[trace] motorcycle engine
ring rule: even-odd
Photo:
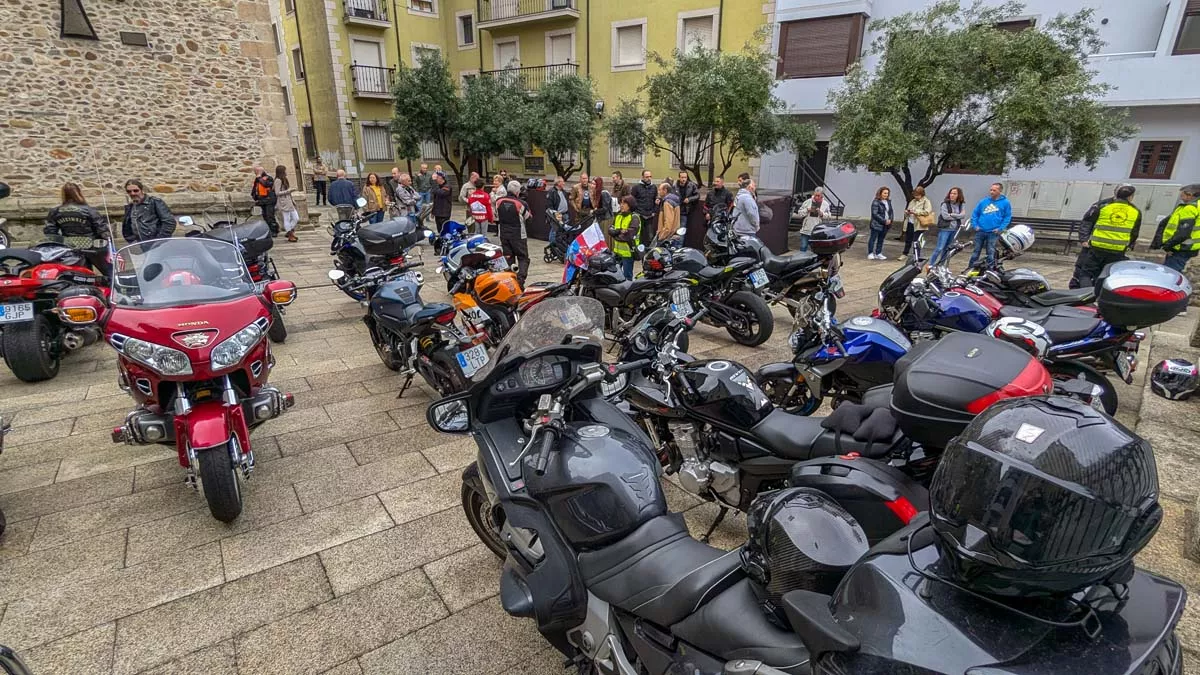
[[[737,505],[740,499],[740,483],[737,470],[721,462],[710,460],[701,440],[699,431],[692,422],[672,421],[667,424],[682,459],[678,474],[681,486],[687,491],[697,495],[703,496],[711,492],[727,503]]]

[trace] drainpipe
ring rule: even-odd
[[[721,40],[723,23],[725,16],[724,8],[725,0],[720,0],[718,8],[718,19],[716,29],[716,42],[715,46],[718,53],[721,51]],[[713,184],[715,172],[715,162],[717,149],[714,147],[710,149],[710,158],[708,172],[707,185],[710,186]]]
[[[305,88],[307,108],[309,116],[309,125],[312,130],[312,134],[314,149],[319,157],[320,155],[320,146],[316,130],[315,122],[315,118],[307,72],[306,71],[304,84]],[[300,52],[302,61],[307,69],[307,60],[303,46],[301,26],[299,20],[299,6],[303,3],[298,0],[294,4],[293,11],[294,19],[297,35],[297,42]]]
[[[399,16],[396,0],[392,0],[392,28],[394,32],[397,50],[397,69],[403,66],[403,52],[401,46],[401,41],[399,31],[399,24],[398,20]],[[407,171],[411,176],[412,172],[412,158],[406,158],[406,163]]]
[[[590,18],[591,0],[583,0],[587,5],[585,12],[585,76],[590,78],[591,55],[590,48]],[[591,141],[589,140],[585,155],[585,162],[588,175],[592,175],[592,154]]]

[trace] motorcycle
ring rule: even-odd
[[[500,246],[489,242],[484,235],[469,235],[463,226],[453,221],[448,221],[434,243],[440,262],[438,271],[445,278],[456,309],[462,317],[463,326],[468,334],[491,346],[496,346],[516,321],[517,308],[523,291],[516,274],[512,272]]]
[[[1031,308],[1041,308],[1063,306],[1085,306],[1095,302],[1096,296],[1093,288],[1051,290],[1045,276],[1029,268],[1005,269],[1003,263],[1017,258],[1035,242],[1034,230],[1026,225],[1017,224],[1009,230],[1017,236],[1002,236],[997,244],[995,269],[986,269],[986,261],[982,260],[974,267],[966,271],[963,283],[969,283],[981,289],[995,298],[1004,305]],[[954,241],[950,246],[944,267],[948,267],[951,259],[966,248],[966,243]]]
[[[103,284],[103,277],[90,266],[84,251],[90,248],[107,250],[109,242],[83,237],[70,237],[67,245],[50,242],[41,243],[26,249],[0,248],[0,352],[15,377],[25,382],[35,382],[51,379],[57,375],[64,355],[99,341],[100,331],[94,326],[77,326],[64,321],[55,304],[60,300],[72,297],[106,298],[108,290]]]
[[[423,211],[419,218],[401,217],[373,224],[367,223],[360,210],[366,206],[366,200],[360,196],[357,200],[358,208],[329,226],[328,231],[332,235],[330,255],[335,257],[333,270],[342,272],[333,283],[352,299],[360,302],[366,299],[362,292],[354,290],[359,287],[357,282],[370,270],[385,270],[391,267],[403,265],[408,262],[403,253],[412,245],[425,238],[419,225],[427,211]]]
[[[138,403],[122,425],[112,430],[113,443],[175,445],[188,484],[198,491],[200,483],[211,514],[221,522],[232,522],[244,507],[241,480],[248,479],[256,465],[250,437],[251,429],[280,415],[293,405],[293,398],[267,383],[274,361],[267,335],[273,305],[289,305],[298,294],[294,282],[280,280],[267,282],[261,290],[253,282],[238,248],[229,243],[203,237],[143,241],[123,248],[116,254],[110,302],[94,294],[59,298],[56,309],[66,324],[79,327],[102,326],[105,339],[117,352],[118,385]]]
[[[11,246],[12,240],[8,232],[4,227],[7,221],[5,218],[0,218],[0,249],[4,249]],[[7,198],[11,193],[11,187],[6,183],[0,181],[0,199]]]
[[[668,307],[674,316],[687,316],[692,314],[690,283],[687,273],[676,271],[653,277],[641,277],[627,281],[615,255],[605,249],[588,257],[585,267],[567,266],[567,287],[551,287],[533,298],[543,302],[548,295],[556,293],[573,292],[579,296],[598,300],[605,309],[606,327],[612,340],[620,341],[659,307]],[[687,339],[684,334],[680,349],[687,350]],[[526,298],[525,306],[529,307],[533,299]]]
[[[260,287],[266,283],[281,279],[278,270],[269,252],[273,247],[273,238],[266,222],[261,218],[252,218],[243,223],[238,223],[236,215],[229,213],[217,217],[205,212],[205,225],[199,225],[188,215],[178,219],[180,224],[189,229],[185,236],[199,236],[229,243],[239,248],[253,282]],[[272,313],[268,336],[271,341],[278,344],[286,341],[287,329],[283,319],[285,308],[272,304]]]

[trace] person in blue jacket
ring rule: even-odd
[[[988,195],[977,204],[972,213],[971,222],[976,229],[973,252],[968,265],[968,269],[974,268],[978,262],[982,252],[986,249],[987,257],[987,265],[989,269],[995,267],[995,248],[1000,235],[1009,225],[1012,219],[1012,210],[1010,202],[1003,194],[1003,186],[999,183],[993,183],[989,189]]]

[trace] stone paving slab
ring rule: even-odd
[[[418,381],[397,399],[403,379],[380,365],[360,320],[363,310],[325,281],[328,239],[320,232],[304,232],[298,245],[280,241],[273,251],[283,274],[303,282],[299,299],[288,311],[289,339],[273,348],[278,362],[271,381],[297,394],[297,408],[255,430],[252,439],[259,467],[246,485],[246,512],[231,526],[212,520],[201,497],[186,486],[172,450],[112,445],[107,431],[123,419],[131,403],[116,386],[113,350],[102,344],[69,356],[58,379],[32,385],[21,383],[0,367],[0,413],[15,417],[16,427],[0,457],[0,503],[10,524],[0,543],[0,642],[19,648],[37,673],[208,675],[259,673],[546,675],[564,673],[558,653],[547,647],[530,622],[505,616],[496,598],[498,561],[478,540],[461,514],[460,473],[477,452],[468,438],[441,435],[427,426],[423,413],[436,394]],[[1200,566],[1182,558],[1200,464],[1200,402],[1177,405],[1144,394],[1145,370],[1165,354],[1185,354],[1192,315],[1156,330],[1134,386],[1119,385],[1122,420],[1151,439],[1158,453],[1166,519],[1140,563],[1200,590]],[[774,338],[756,350],[736,346],[724,331],[701,325],[692,333],[692,352],[702,356],[731,358],[752,366],[789,358],[785,339],[791,319],[779,308]],[[897,243],[887,242],[889,261],[873,262],[849,254],[843,274],[848,292],[837,311],[844,319],[873,310],[878,283],[896,267]],[[705,531],[718,509],[681,490],[670,477],[663,484],[670,509],[683,512],[693,534]],[[1031,256],[1021,264],[1037,268],[1056,286],[1065,286],[1072,261],[1052,256]],[[713,544],[733,548],[745,539],[745,518],[732,516],[714,532]],[[1180,628],[1190,664],[1200,649],[1200,621],[1191,605]],[[535,259],[530,280],[557,281],[561,271]],[[444,299],[438,283],[424,289],[427,302]]]

